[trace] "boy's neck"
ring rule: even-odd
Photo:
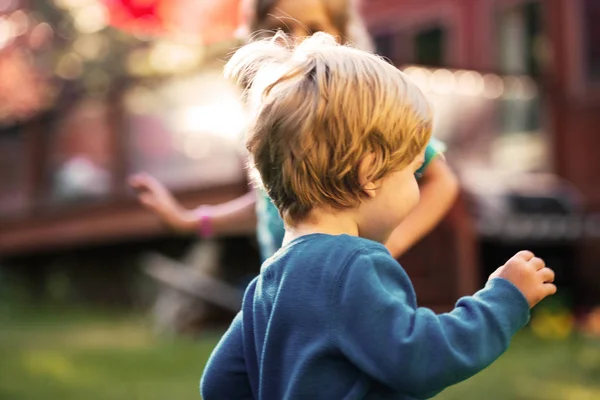
[[[324,212],[317,210],[313,210],[305,220],[291,225],[286,224],[285,230],[284,245],[299,237],[311,234],[324,234],[336,236],[344,234],[354,236],[359,236],[359,228],[356,217],[352,211],[328,212]]]

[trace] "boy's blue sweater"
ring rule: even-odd
[[[204,400],[247,399],[396,399],[429,398],[451,385],[466,379],[488,366],[507,349],[512,336],[529,320],[529,308],[526,300],[519,290],[506,280],[495,279],[473,296],[461,299],[451,313],[437,315],[428,309],[418,308],[413,287],[406,273],[391,256],[383,245],[358,237],[315,234],[298,238],[282,249],[264,264],[261,273],[249,286],[244,297],[243,307],[211,356],[201,382],[201,394]]]

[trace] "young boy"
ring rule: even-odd
[[[186,233],[197,232],[202,236],[218,236],[246,232],[256,226],[262,260],[265,260],[275,253],[282,243],[284,234],[283,223],[276,208],[263,190],[253,191],[231,202],[215,206],[201,206],[194,210],[185,210],[162,184],[152,177],[142,174],[132,178],[131,184],[138,191],[140,202],[157,215],[169,226],[177,231]],[[371,41],[358,12],[356,0],[243,0],[242,10],[246,24],[242,34],[247,37],[254,32],[271,35],[273,31],[281,30],[299,38],[318,31],[323,31],[364,50],[371,50]],[[450,209],[458,193],[458,184],[454,175],[440,155],[442,151],[440,143],[432,139],[426,150],[425,163],[418,173],[423,195],[419,204],[407,219],[399,226],[386,244],[394,257],[398,258],[436,226]]]
[[[410,280],[383,244],[419,201],[419,189],[414,175],[424,161],[424,151],[431,134],[431,108],[425,97],[401,72],[372,54],[338,44],[328,34],[316,34],[295,46],[283,35],[242,47],[227,64],[226,73],[247,88],[247,98],[254,117],[246,144],[254,167],[258,171],[263,186],[283,216],[287,230],[283,247],[262,266],[260,274],[246,289],[243,306],[211,356],[201,382],[202,399],[336,399],[427,398],[487,367],[506,350],[512,336],[528,321],[530,307],[555,291],[553,272],[529,252],[518,253],[491,276],[486,287],[473,296],[461,299],[451,313],[439,315],[418,306]]]

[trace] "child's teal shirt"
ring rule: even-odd
[[[281,246],[285,232],[283,222],[278,211],[264,190],[258,188],[257,193],[257,238],[259,243],[262,260],[263,262],[276,252]],[[444,152],[444,144],[436,139],[432,138],[425,151],[425,160],[423,165],[417,173],[419,175],[423,172],[433,159]]]
[[[521,292],[506,279],[493,279],[475,295],[461,298],[452,312],[438,315],[428,309],[418,307],[414,289],[406,273],[383,245],[362,238],[345,235],[336,236],[314,234],[297,238],[264,263],[259,276],[250,283],[244,295],[242,309],[215,349],[206,366],[201,383],[201,396],[205,400],[240,399],[270,400],[321,399],[426,399],[486,368],[507,349],[513,335],[529,320],[529,305]]]

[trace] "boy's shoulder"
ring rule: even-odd
[[[335,236],[316,234],[299,238],[284,246],[264,264],[258,279],[265,293],[270,292],[269,288],[278,287],[278,300],[281,304],[291,299],[292,306],[302,299],[308,303],[331,304],[336,306],[343,303],[346,308],[350,303],[346,295],[357,290],[372,296],[381,297],[389,296],[388,292],[399,293],[406,299],[414,299],[414,294],[408,277],[403,269],[382,244],[357,237],[346,235]],[[382,286],[386,290],[380,290]]]
[[[317,267],[322,265],[331,267],[335,265],[344,265],[349,263],[358,256],[367,256],[391,257],[388,250],[382,244],[359,237],[348,235],[335,235],[321,234],[317,233],[299,237],[286,244],[272,257],[268,260],[267,265],[280,264],[306,264]]]
[[[361,277],[365,277],[369,275],[384,276],[398,276],[403,279],[405,277],[405,273],[401,265],[392,256],[387,248],[382,244],[364,239],[359,240],[349,239],[346,243],[351,246],[354,250],[351,257],[347,259],[344,264],[342,274],[340,277],[342,280],[349,275],[353,275]]]
[[[366,255],[373,254],[389,254],[388,250],[381,244],[361,237],[344,234],[340,235],[316,234],[311,234],[303,236],[292,241],[288,246],[290,252],[298,252],[299,255],[309,255],[314,252],[332,254],[341,252],[349,255],[362,254]]]
[[[281,248],[263,267],[263,271],[283,269],[286,275],[297,273],[304,275],[315,273],[323,277],[327,276],[336,280],[350,270],[359,269],[367,264],[374,265],[394,265],[395,269],[400,267],[384,245],[367,239],[349,235],[310,234],[296,239]]]

